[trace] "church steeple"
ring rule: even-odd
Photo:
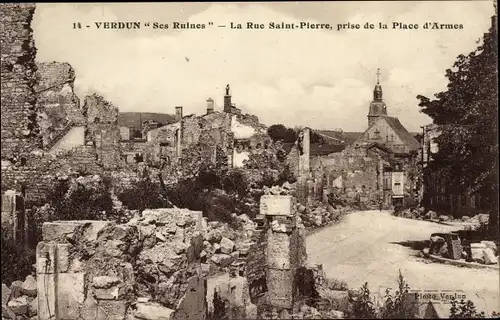
[[[382,101],[383,94],[382,89],[382,88],[380,85],[380,78],[379,80],[380,73],[380,69],[377,69],[377,85],[376,83],[373,93],[373,97],[374,95],[373,101]]]
[[[373,94],[373,100],[370,104],[368,118],[368,126],[370,126],[378,117],[387,115],[387,111],[385,103],[383,101],[383,95],[382,88],[380,84],[380,69],[377,69],[377,82],[374,89]]]

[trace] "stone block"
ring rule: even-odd
[[[493,241],[481,241],[481,244],[483,244],[488,248],[492,249],[495,254],[497,254],[497,246],[495,242]]]
[[[22,289],[23,293],[31,297],[36,297],[37,293],[37,285],[36,280],[32,275],[28,275],[25,280],[22,286]]]
[[[131,226],[123,225],[115,225],[112,231],[112,239],[121,241],[127,238],[128,234],[129,235],[132,228]]]
[[[97,310],[98,306],[97,302],[93,297],[89,296],[87,298],[82,305],[79,312],[81,319],[86,320],[95,320],[97,317]]]
[[[225,237],[222,237],[220,244],[220,248],[222,253],[226,254],[230,254],[233,250],[235,245],[233,241]]]
[[[121,279],[117,277],[105,276],[99,276],[93,278],[93,287],[95,288],[106,289],[115,286],[121,282]]]
[[[135,315],[135,319],[152,320],[169,320],[173,319],[174,310],[165,307],[159,304],[155,303],[137,303],[136,305],[137,309]]]
[[[187,286],[185,291],[186,293],[178,304],[178,307],[176,311],[181,319],[197,319],[204,320],[206,316],[206,289],[205,282],[204,278],[198,276],[194,276],[187,279]]]
[[[211,257],[211,261],[217,265],[221,267],[226,267],[230,265],[234,260],[234,259],[231,255],[225,254],[215,254]]]
[[[210,264],[206,263],[202,263],[201,265],[201,269],[204,274],[209,274],[211,270],[210,268]]]
[[[17,315],[24,315],[28,313],[28,307],[29,303],[27,299],[27,296],[22,296],[11,300],[7,303],[7,307],[11,310]]]
[[[484,255],[483,250],[486,249],[486,245],[485,245],[481,243],[472,243],[470,244],[471,252],[471,259],[474,261],[484,261]]]
[[[292,260],[291,257],[291,251],[290,243],[291,237],[285,233],[281,233],[269,232],[267,239],[267,252],[266,252],[268,267],[276,269],[290,269]]]
[[[75,318],[78,313],[78,306],[83,302],[84,292],[84,273],[63,273],[59,274],[39,274],[37,280],[39,307],[38,307],[40,319],[48,319],[54,316],[56,312],[63,318]],[[57,311],[56,308],[56,291],[57,293]]]
[[[73,245],[68,244],[39,242],[37,246],[36,252],[36,256],[37,274],[44,274],[57,272],[60,273],[64,272],[68,272],[70,264],[70,249]]]
[[[38,296],[37,295],[38,303],[38,313],[39,319],[51,319],[55,317],[56,305],[55,301],[56,295],[56,287],[55,274],[48,274],[50,273],[40,274],[40,272],[37,276],[37,280]]]
[[[2,306],[5,306],[9,300],[11,292],[10,288],[6,285],[3,282],[2,284],[1,292],[2,294]]]
[[[110,288],[98,288],[94,289],[94,293],[97,300],[117,300],[119,296],[119,289],[118,285]]]
[[[127,305],[126,301],[99,301],[98,304],[97,311],[96,320],[124,320],[126,316],[127,310]]]
[[[267,295],[268,297],[268,303],[272,306],[279,308],[291,309],[293,307],[294,279],[294,270],[284,270],[268,269],[266,275],[266,280],[268,291]]]
[[[78,318],[78,306],[84,302],[84,280],[85,272],[79,273],[66,273],[58,274],[56,286],[57,286],[57,302],[58,316],[62,319],[74,319]]]
[[[248,303],[250,303],[250,297],[249,286],[246,278],[239,276],[229,278],[229,286],[231,289],[231,304],[239,306],[244,306]]]
[[[53,241],[58,241],[65,242],[67,236],[72,237],[77,230],[77,229],[82,228],[85,224],[84,222],[76,221],[55,221],[53,222],[47,222],[43,223],[42,230],[42,238],[44,242]]]
[[[498,257],[494,255],[493,249],[489,248],[485,248],[484,250],[483,248],[483,255],[484,263],[487,264],[497,264],[498,262]]]
[[[122,256],[123,254],[123,249],[125,244],[123,241],[119,240],[108,240],[104,245],[104,250],[107,255],[118,258]]]
[[[193,217],[195,220],[195,222],[196,230],[201,231],[202,231],[207,227],[205,226],[204,228],[204,219],[202,211],[190,211],[190,213]]]
[[[260,200],[260,214],[265,215],[272,215],[289,216],[293,214],[294,201],[292,196],[284,195],[263,195]]]

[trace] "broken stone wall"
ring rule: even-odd
[[[84,105],[82,109],[86,117],[89,124],[98,123],[107,123],[118,124],[118,108],[117,108],[107,101],[101,96],[97,94],[92,94],[92,95],[85,97]]]
[[[187,116],[182,118],[181,125],[181,147],[196,144],[198,143],[202,130],[200,122],[200,118],[194,115],[190,115],[192,116]]]
[[[199,231],[201,215],[182,209],[159,209],[144,211],[141,217],[134,218],[126,224],[118,224],[108,221],[64,221],[45,223],[43,227],[43,241],[37,246],[37,260],[39,315],[40,319],[47,319],[51,316],[63,319],[205,319],[206,313],[205,291],[206,285],[201,274],[200,254],[202,250],[203,237]]]
[[[53,187],[58,175],[69,175],[77,173],[101,173],[103,169],[96,164],[96,155],[93,147],[87,146],[81,146],[70,151],[62,152],[57,155],[42,151],[34,151],[26,156],[26,161],[13,163],[6,161],[2,161],[2,184],[9,189],[20,190],[21,186],[25,186],[26,194],[26,201],[32,201],[43,200]]]
[[[326,187],[332,189],[336,189],[340,177],[342,181],[342,190],[337,190],[353,199],[357,197],[362,202],[372,202],[378,199],[379,174],[378,176],[379,159],[375,156],[370,154],[364,150],[352,149],[347,149],[341,152],[319,157],[313,159],[314,164],[313,167],[323,170],[327,181]]]
[[[37,63],[37,88],[36,86],[38,108],[40,111],[39,124],[43,139],[43,145],[48,148],[52,142],[57,140],[66,132],[67,127],[78,126],[85,126],[86,122],[80,107],[79,99],[74,92],[75,73],[70,64],[57,62],[51,62]]]
[[[120,129],[118,125],[118,109],[99,95],[95,94],[85,97],[85,102],[83,107],[84,113],[87,119],[87,136],[86,140],[92,143],[96,150],[98,157],[98,162],[106,169],[117,169],[125,163],[124,159],[121,157],[120,140],[121,140]]]
[[[1,4],[2,14],[0,20],[1,54],[1,143],[2,159],[15,158],[42,145],[37,122],[37,109],[35,88],[36,82],[36,69],[35,58],[36,52],[31,25],[35,9],[35,4],[24,3],[26,4]]]

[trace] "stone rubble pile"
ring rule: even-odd
[[[296,185],[286,182],[281,186],[274,186],[270,187],[266,186],[263,187],[263,191],[265,195],[293,195],[295,192]]]
[[[235,219],[239,230],[235,230],[226,223],[215,221],[206,223],[206,230],[204,234],[203,249],[200,254],[202,265],[202,270],[205,275],[216,273],[222,271],[228,271],[229,266],[239,258],[240,254],[247,254],[253,244],[252,240],[256,230],[257,226],[246,214],[237,216],[233,214],[233,219]]]
[[[349,206],[336,208],[330,205],[324,204],[323,202],[315,201],[307,208],[300,204],[297,205],[297,209],[304,224],[306,228],[312,229],[324,226],[332,222],[336,222],[344,214],[352,210]]]
[[[469,262],[473,262],[490,265],[493,264],[498,264],[498,255],[497,244],[493,241],[481,241],[477,243],[471,243],[467,245],[461,243],[460,239],[457,235],[453,236],[453,234],[433,234],[430,238],[430,247],[423,250],[424,255],[432,255],[454,260],[463,260]]]
[[[483,224],[488,224],[489,220],[489,214],[477,214],[471,217],[467,216],[463,216],[460,218],[454,218],[453,216],[440,214],[432,210],[426,211],[422,206],[417,208],[408,208],[403,211],[399,214],[395,212],[395,214],[399,216],[404,218],[424,220],[436,220],[442,222],[449,222],[454,221],[467,223],[471,227],[477,227]]]
[[[38,311],[37,286],[36,279],[30,275],[26,277],[24,282],[18,280],[13,282],[10,287],[2,283],[2,319],[13,319],[15,320],[19,318],[24,319],[38,319],[37,315]]]
[[[52,277],[56,272],[60,280],[56,286],[59,293],[71,289],[66,287],[71,285],[72,295],[79,297],[76,301],[67,301],[61,293],[57,298],[59,309],[55,311],[55,305],[47,307],[48,302],[39,310],[40,318],[48,318],[56,312],[60,318],[75,319],[99,319],[106,314],[113,319],[169,319],[196,318],[203,319],[205,306],[205,292],[200,261],[200,255],[203,250],[202,220],[201,213],[184,209],[156,209],[144,210],[141,216],[133,217],[126,225],[110,221],[59,221],[43,224],[43,240],[37,247],[38,276]],[[56,259],[58,264],[49,264]],[[55,298],[48,296],[48,301]],[[66,277],[72,280],[63,281]]]
[[[484,264],[498,264],[498,255],[497,244],[492,241],[482,241],[479,243],[470,243],[470,255],[469,260],[479,263]]]

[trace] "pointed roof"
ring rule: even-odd
[[[416,140],[414,136],[408,132],[404,126],[401,123],[398,118],[394,117],[385,116],[380,118],[384,118],[394,131],[399,137],[410,149],[415,150],[419,149],[420,147],[420,143]]]
[[[365,133],[378,123],[380,121],[385,121],[392,129],[395,133],[401,140],[410,150],[417,150],[420,148],[420,144],[411,133],[409,133],[406,129],[401,123],[398,118],[382,115],[381,114],[376,121],[372,123],[362,136],[354,142],[355,144],[365,139]]]

